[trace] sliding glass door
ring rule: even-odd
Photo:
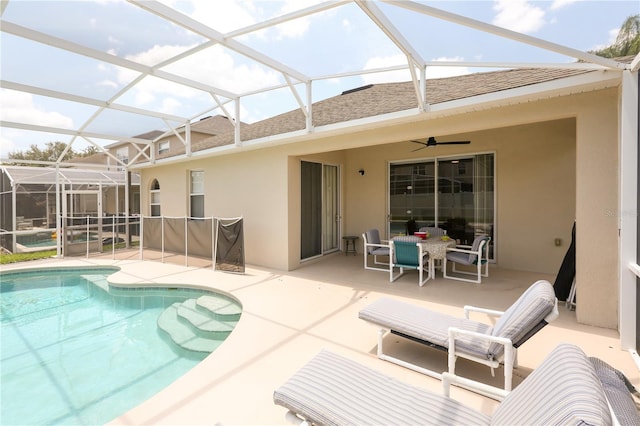
[[[301,259],[307,259],[318,256],[328,252],[339,250],[339,235],[340,225],[339,202],[339,170],[338,166],[312,162],[301,161]]]
[[[463,157],[430,159],[418,162],[390,164],[389,201],[390,235],[406,233],[408,220],[415,220],[418,227],[435,226],[445,229],[450,236],[464,244],[470,244],[477,235],[487,235],[493,238],[494,228],[494,154],[480,154]]]

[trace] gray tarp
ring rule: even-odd
[[[244,245],[243,236],[243,218],[236,218],[234,219],[217,219],[215,269],[228,272],[245,273]]]

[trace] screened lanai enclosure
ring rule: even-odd
[[[0,184],[0,241],[3,251],[15,253],[57,249],[58,254],[76,254],[88,252],[101,252],[105,246],[120,243],[127,246],[139,240],[139,175],[131,172],[67,168],[3,166]]]

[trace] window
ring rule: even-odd
[[[169,151],[170,147],[170,142],[171,141],[167,140],[158,143],[158,154],[162,154]]]
[[[160,186],[158,180],[154,179],[151,186],[150,193],[150,210],[151,216],[160,216],[161,211],[160,210]]]
[[[419,227],[428,226],[435,226],[445,229],[449,235],[464,244],[471,244],[475,236],[482,235],[494,236],[494,153],[446,158],[437,158],[418,162],[390,164],[389,173],[389,195],[390,235],[406,232],[406,222],[411,219],[415,220]],[[490,257],[493,257],[494,244],[490,244]]]
[[[190,171],[190,217],[195,218],[204,218],[204,171]]]

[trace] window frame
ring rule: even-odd
[[[158,179],[154,178],[151,183],[151,186],[149,192],[149,212],[151,217],[157,217],[161,216],[160,188],[160,185]],[[153,211],[155,206],[157,208],[157,212]]]
[[[204,197],[205,171],[200,169],[189,170],[189,217],[193,219],[201,219],[205,217]],[[196,205],[200,211],[194,213],[194,204],[197,203]],[[194,179],[199,176],[199,182]]]
[[[170,151],[170,140],[164,140],[166,141],[162,141],[158,142],[157,147],[157,154],[160,155]]]

